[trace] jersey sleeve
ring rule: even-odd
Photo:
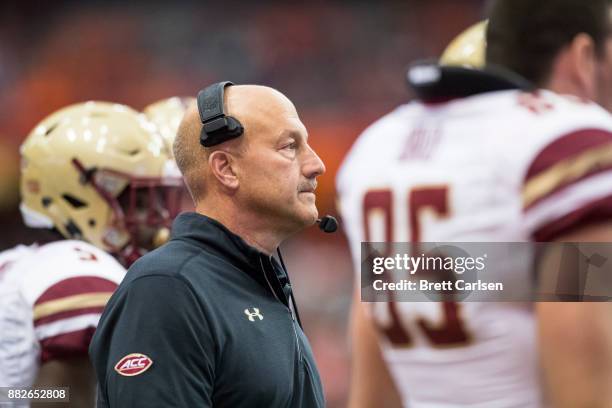
[[[79,356],[86,356],[89,344],[105,305],[117,287],[117,283],[110,280],[94,276],[77,276],[60,280],[49,287],[35,300],[32,310],[35,336],[40,345],[42,363],[55,359],[71,358]]]
[[[612,135],[611,128],[594,127],[581,129],[566,133],[552,140],[537,153],[530,162],[522,184],[522,208],[528,233],[534,241],[551,241],[576,228],[605,220],[612,219]]]
[[[190,286],[180,278],[169,276],[147,276],[136,279],[120,290],[110,302],[92,342],[90,353],[100,382],[99,406],[128,407],[148,407],[153,406],[176,407],[211,407],[214,377],[215,345],[204,313]],[[130,356],[138,356],[143,359],[142,368],[130,369]]]

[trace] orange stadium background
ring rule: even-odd
[[[227,79],[239,83],[257,83],[275,87],[292,99],[310,133],[311,143],[327,165],[327,173],[319,179],[318,202],[321,213],[335,214],[334,177],[342,159],[357,136],[373,120],[412,97],[404,82],[406,65],[415,60],[436,57],[458,32],[481,18],[484,0],[416,0],[399,2],[307,2],[303,4],[284,2],[176,2],[170,3],[105,1],[3,2],[0,6],[0,216],[0,250],[36,241],[36,233],[23,227],[18,209],[19,144],[42,118],[65,105],[87,100],[104,100],[122,103],[140,109],[154,101],[174,95],[192,95],[209,83]],[[296,295],[323,379],[329,408],[345,406],[349,380],[349,343],[347,325],[353,276],[344,234],[324,235],[313,227],[283,244],[284,256],[296,288]]]

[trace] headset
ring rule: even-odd
[[[231,81],[223,81],[211,85],[200,91],[197,96],[197,104],[201,122],[203,125],[200,136],[200,144],[205,147],[211,147],[240,136],[244,133],[244,129],[239,120],[231,116],[226,115],[224,109],[224,91],[226,87],[234,85]]]

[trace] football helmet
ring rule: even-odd
[[[45,118],[27,137],[20,149],[21,159],[21,209],[26,225],[37,228],[56,228],[64,237],[85,240],[115,255],[125,264],[129,265],[147,251],[154,247],[160,236],[167,236],[171,223],[178,211],[183,180],[175,174],[175,166],[163,141],[153,125],[140,113],[124,105],[92,101],[66,107]]]
[[[485,64],[486,40],[486,29],[488,21],[484,20],[471,26],[456,37],[451,42],[446,48],[440,58],[440,65],[451,66],[460,66],[468,68],[483,68]]]
[[[188,106],[196,103],[196,99],[192,97],[179,97],[175,96],[152,103],[144,108],[143,112],[152,123],[156,126],[171,154],[172,154],[172,147],[178,128]]]

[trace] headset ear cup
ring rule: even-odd
[[[240,122],[235,118],[230,116],[226,116],[223,104],[225,87],[234,85],[229,81],[224,81],[209,86],[198,93],[197,98],[198,109],[203,127],[200,136],[200,144],[205,147],[211,147],[237,137],[243,134],[244,129]]]

